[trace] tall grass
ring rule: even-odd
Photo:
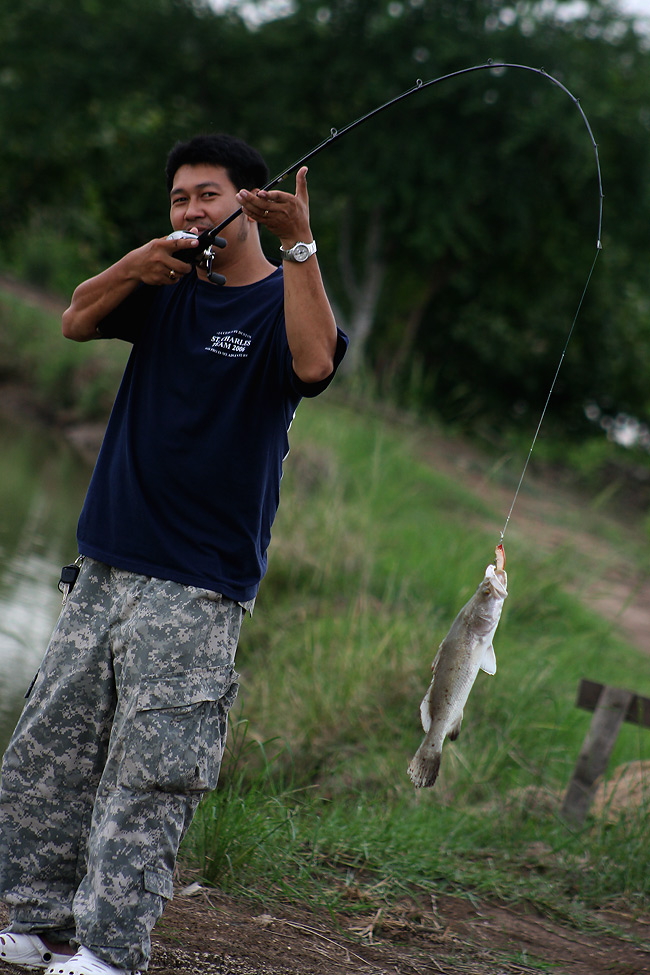
[[[225,881],[236,878],[240,882],[245,875],[255,875],[255,863],[260,860],[274,862],[277,834],[282,833],[281,842],[294,841],[296,835],[292,830],[292,814],[287,790],[280,790],[271,773],[274,742],[262,743],[248,739],[248,721],[231,719],[227,748],[229,773],[223,787],[210,795],[200,806],[194,821],[188,845],[191,849],[191,856],[200,864],[203,876],[210,882]],[[258,771],[251,776],[251,766],[256,760],[260,761]]]
[[[559,805],[591,717],[573,706],[578,682],[584,676],[650,693],[647,657],[624,641],[613,626],[586,609],[566,589],[580,580],[585,558],[567,546],[559,558],[517,529],[514,517],[507,546],[510,592],[495,641],[498,669],[495,678],[480,674],[470,697],[460,738],[445,745],[441,775],[434,789],[415,794],[404,770],[422,736],[417,708],[429,681],[431,659],[458,610],[476,588],[493,553],[504,517],[460,479],[444,476],[420,459],[423,428],[401,427],[330,401],[326,404],[304,404],[294,425],[267,576],[253,618],[245,624],[238,661],[243,677],[241,711],[251,741],[277,740],[272,763],[261,746],[226,762],[220,789],[207,803],[208,817],[232,818],[231,836],[253,823],[250,856],[218,854],[224,868],[208,870],[216,857],[202,817],[189,836],[196,854],[196,829],[205,831],[199,862],[214,882],[240,887],[257,897],[281,896],[317,901],[334,909],[349,908],[348,886],[362,882],[385,897],[400,890],[440,888],[535,902],[541,910],[584,923],[586,909],[621,901],[644,910],[650,891],[650,857],[643,842],[645,819],[642,811],[609,826],[591,819],[583,830],[572,829],[559,818]],[[620,735],[611,764],[649,758],[650,732],[626,725]],[[598,531],[598,514],[589,512],[592,531]],[[557,517],[566,525],[566,508]]]

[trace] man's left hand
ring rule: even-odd
[[[309,200],[307,186],[307,167],[303,165],[296,175],[296,194],[275,190],[240,190],[236,197],[242,208],[243,213],[257,222],[267,227],[269,231],[279,238],[283,248],[288,249],[299,241],[310,242],[312,238],[309,219]]]

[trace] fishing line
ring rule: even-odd
[[[500,534],[500,542],[502,543],[521,489],[532,455],[535,446],[558,378],[559,373],[565,357],[593,272],[597,260],[603,245],[599,240],[597,249],[587,277],[577,309],[575,314],[552,382],[523,468],[504,526]]]
[[[579,100],[560,82],[542,69],[538,70],[553,83],[567,94],[579,110],[591,141],[595,157],[598,181],[599,199],[596,251],[583,288],[548,394],[536,429],[531,444],[515,493],[502,530],[500,534],[500,542],[502,543],[517,501],[544,420],[557,382],[558,377],[586,295],[596,263],[602,249],[603,189],[598,147],[588,120]]]

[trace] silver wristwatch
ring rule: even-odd
[[[307,243],[299,241],[289,249],[280,248],[280,252],[282,259],[294,262],[304,262],[311,256],[316,253],[317,249],[316,242],[314,241]]]

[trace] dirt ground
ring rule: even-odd
[[[419,902],[409,899],[393,906],[389,914],[335,921],[328,915],[316,915],[291,906],[268,913],[251,908],[249,904],[190,883],[188,896],[180,886],[154,931],[150,975],[362,975],[539,975],[550,972],[560,975],[639,975],[650,972],[650,917],[645,920],[610,914],[599,919],[622,930],[621,937],[579,933],[560,927],[534,913],[447,896],[425,897]],[[626,939],[645,935],[649,950],[640,950]],[[0,921],[5,921],[7,915],[0,909]],[[0,963],[0,969],[17,971]]]

